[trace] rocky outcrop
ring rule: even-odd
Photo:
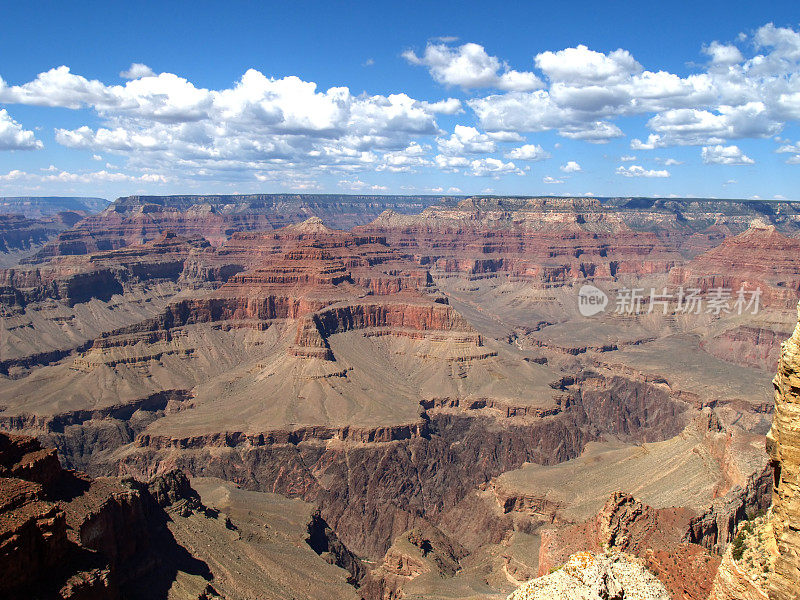
[[[111,251],[99,252],[86,256],[72,256],[60,257],[38,266],[22,266],[0,270],[0,304],[21,309],[30,304],[48,299],[58,300],[70,306],[96,298],[107,301],[115,294],[120,294],[133,284],[160,280],[177,281],[184,269],[184,263],[190,255],[208,246],[207,242],[201,238],[184,238],[167,231],[157,239],[144,245]]]
[[[18,214],[0,214],[0,253],[11,253],[34,249],[50,240],[61,232],[73,226],[83,218],[84,214],[75,212],[62,212],[54,215],[37,219],[27,218]]]
[[[771,600],[786,600],[797,598],[800,593],[800,322],[791,337],[783,344],[777,375],[773,381],[775,388],[775,410],[772,428],[767,437],[767,450],[773,463],[774,479],[771,525],[777,547],[777,555],[774,559],[772,576],[769,582],[769,595]],[[800,306],[797,313],[800,318]]]
[[[758,514],[766,511],[771,501],[773,478],[772,467],[768,464],[764,469],[749,476],[745,486],[735,486],[723,496],[714,500],[706,512],[692,519],[684,539],[689,542],[700,545],[719,555],[733,539],[740,524]]]
[[[507,600],[549,600],[555,598],[562,598],[566,600],[669,600],[670,596],[660,581],[651,574],[644,566],[628,555],[617,552],[603,554],[599,553],[580,552],[571,556],[561,568],[552,573],[530,581],[509,596]]]
[[[539,574],[544,575],[564,562],[569,555],[577,551],[599,552],[606,548],[636,556],[640,562],[656,575],[674,600],[705,600],[709,592],[714,573],[719,561],[698,545],[685,543],[682,538],[692,516],[691,510],[683,509],[655,509],[636,500],[628,494],[617,492],[611,496],[604,507],[593,520],[574,526],[546,529],[542,533],[539,566]]]
[[[476,198],[463,199],[456,207],[432,207],[413,217],[387,211],[367,226],[355,228],[360,232],[384,235],[391,245],[414,257],[419,263],[445,273],[462,273],[473,276],[502,273],[525,278],[545,286],[560,285],[582,279],[612,279],[624,274],[665,273],[679,257],[668,251],[653,233],[631,230],[616,213],[606,210],[597,200],[584,198]]]
[[[784,308],[795,307],[800,294],[800,240],[788,237],[778,232],[774,226],[756,220],[743,234],[725,239],[720,245],[700,255],[684,266],[677,267],[670,272],[670,283],[695,288],[707,293],[718,288],[726,289],[733,294],[732,303],[737,299],[737,290],[744,288],[747,292],[745,301],[749,302],[753,290],[761,290],[760,305]]]
[[[178,563],[181,551],[167,531],[165,507],[180,506],[184,512],[200,508],[199,500],[183,474],[171,472],[154,479],[149,486],[130,480],[107,478],[93,480],[82,474],[62,470],[53,450],[44,449],[34,438],[0,433],[0,595],[11,600],[34,597],[97,600],[139,597],[128,589],[142,577],[151,578],[154,589],[170,580],[170,572]]]
[[[416,212],[441,199],[434,197],[424,197],[264,194],[253,195],[209,196],[132,196],[118,199],[106,209],[85,219],[73,230],[65,232],[44,247],[35,259],[44,260],[55,256],[87,254],[141,244],[156,239],[166,231],[174,231],[179,235],[191,237],[200,236],[219,246],[235,232],[273,230],[316,216],[335,227],[348,229],[354,225],[367,223],[382,211],[388,209],[404,212]]]

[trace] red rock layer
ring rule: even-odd
[[[756,224],[742,234],[725,240],[718,246],[700,255],[684,266],[674,268],[670,273],[671,284],[697,288],[705,292],[718,288],[725,288],[733,291],[735,297],[736,291],[743,287],[748,290],[761,289],[761,305],[789,308],[794,307],[800,297],[800,240],[787,237],[776,231],[774,226]]]
[[[117,337],[197,323],[221,321],[260,322],[267,328],[273,320],[286,319],[297,321],[297,331],[290,355],[334,359],[326,341],[329,335],[355,329],[386,328],[398,336],[410,331],[435,331],[456,332],[464,340],[482,346],[482,340],[459,314],[432,290],[430,274],[388,247],[382,237],[352,234],[327,228],[315,217],[303,223],[269,233],[236,235],[220,249],[193,254],[186,278],[208,276],[213,280],[218,273],[238,271],[217,289],[171,305],[161,317],[114,333]]]
[[[30,303],[48,298],[61,300],[70,305],[94,298],[107,299],[131,283],[159,279],[177,280],[183,272],[185,262],[190,255],[209,246],[204,239],[178,237],[172,231],[161,235],[158,239],[143,245],[79,256],[59,256],[42,265],[0,269],[0,304],[23,307]]]
[[[84,475],[62,470],[54,450],[43,448],[34,438],[0,433],[0,596],[9,600],[39,597],[81,600],[117,600],[128,583],[140,577],[150,577],[155,590],[166,565],[173,559],[178,547],[164,533],[163,522],[167,518],[160,508],[179,503],[186,511],[199,508],[199,499],[182,473],[170,473],[155,479],[150,486],[113,478],[93,480]]]
[[[401,215],[387,211],[369,225],[354,229],[359,232],[385,236],[389,244],[401,250],[423,265],[430,265],[445,272],[462,272],[475,275],[498,272],[532,279],[544,285],[558,285],[585,278],[611,279],[623,274],[645,274],[667,272],[680,257],[668,250],[654,233],[631,230],[617,214],[606,210],[595,199],[517,199],[471,198],[461,202],[454,208],[434,207],[414,216]]]
[[[4,253],[25,250],[43,244],[63,231],[71,227],[81,219],[84,215],[74,212],[63,212],[52,216],[32,219],[16,214],[0,214],[0,253]]]
[[[719,558],[710,554],[701,546],[684,542],[683,538],[693,514],[688,509],[655,509],[643,504],[626,493],[614,493],[595,518],[585,523],[568,527],[543,531],[540,552],[539,576],[546,575],[551,569],[560,567],[570,555],[578,551],[600,552],[607,548],[622,551],[640,557],[648,568],[664,583],[674,600],[706,600],[712,586],[714,574],[720,562]]]

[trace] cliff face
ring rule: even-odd
[[[571,554],[580,551],[598,552],[608,549],[636,557],[669,590],[669,597],[675,600],[706,600],[719,560],[699,545],[685,542],[683,538],[690,522],[692,511],[681,508],[655,509],[622,492],[615,492],[595,518],[583,523],[562,528],[545,529],[542,533],[539,557],[539,575],[544,575],[563,564]]]
[[[654,233],[630,229],[618,214],[604,209],[597,200],[581,198],[547,199],[525,199],[470,198],[453,207],[430,207],[418,215],[409,216],[387,211],[370,224],[356,229],[363,232],[386,236],[390,244],[413,255],[417,261],[443,272],[479,275],[502,273],[525,278],[546,286],[566,284],[581,278],[613,279],[619,275],[666,273],[679,257],[667,249]]]
[[[775,392],[775,411],[773,425],[767,439],[767,449],[773,463],[774,475],[773,502],[771,523],[778,551],[773,567],[773,575],[769,583],[769,595],[772,600],[796,599],[800,593],[800,322],[791,337],[784,343],[777,375],[774,380]]]
[[[732,290],[735,298],[737,290],[743,287],[748,290],[761,289],[761,304],[792,309],[800,295],[800,257],[800,240],[782,235],[773,227],[756,221],[748,230],[738,236],[727,238],[718,246],[698,256],[687,264],[673,269],[670,273],[670,283],[701,289],[704,293],[719,287]]]
[[[75,600],[114,600],[139,596],[127,592],[130,585],[142,578],[150,579],[152,592],[171,579],[170,567],[174,567],[181,550],[167,530],[165,507],[175,505],[185,514],[199,507],[199,499],[182,473],[172,472],[156,478],[149,486],[134,481],[111,478],[92,479],[82,474],[63,470],[59,464],[55,450],[45,449],[33,438],[0,433],[0,596],[11,600],[29,598],[59,598]]]

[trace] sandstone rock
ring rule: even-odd
[[[62,470],[52,450],[44,450],[34,438],[0,433],[0,595],[11,600],[36,597],[82,600],[119,600],[121,589],[124,597],[140,598],[130,586],[142,578],[150,578],[152,592],[171,578],[181,562],[181,550],[165,529],[167,517],[160,506],[180,502],[183,507],[200,507],[199,498],[182,474],[169,473],[153,481],[149,487],[132,480],[109,478],[92,479],[84,475]]]
[[[773,226],[756,223],[742,234],[725,239],[720,245],[700,255],[684,266],[674,268],[670,273],[671,284],[701,289],[704,293],[719,287],[732,290],[734,295],[742,287],[748,290],[761,289],[760,305],[787,308],[794,308],[800,294],[800,240],[783,235]]]
[[[550,574],[530,581],[509,596],[508,600],[550,600],[558,597],[567,600],[668,600],[670,596],[660,581],[631,557],[623,553],[595,554],[588,552],[580,552],[571,556],[561,568]]]
[[[800,597],[800,322],[791,338],[785,342],[782,348],[778,372],[774,380],[775,392],[775,412],[772,428],[767,438],[767,450],[772,460],[774,475],[771,524],[777,546],[778,555],[774,558],[774,573],[769,584],[769,597],[774,600],[788,600]]]
[[[476,198],[463,199],[456,207],[431,207],[418,215],[408,216],[387,211],[367,226],[355,228],[360,232],[384,235],[392,246],[403,249],[420,263],[440,271],[478,275],[500,272],[528,279],[545,286],[559,285],[586,278],[611,279],[624,274],[665,273],[680,257],[668,251],[652,232],[636,231],[629,228],[617,213],[606,210],[596,199],[578,198]]]
[[[686,543],[682,540],[693,513],[685,509],[655,509],[636,500],[628,494],[617,492],[611,496],[604,507],[594,519],[582,524],[543,531],[538,574],[542,575],[561,564],[571,554],[577,551],[599,552],[609,549],[634,556],[655,575],[666,588],[672,600],[706,600],[719,559],[712,556],[698,545]]]

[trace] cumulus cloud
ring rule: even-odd
[[[43,146],[42,142],[36,139],[35,135],[32,131],[23,129],[21,125],[11,117],[5,109],[0,109],[0,150],[30,150],[41,149]]]
[[[569,161],[560,167],[560,170],[565,173],[573,173],[582,171],[580,164],[574,161]]]
[[[494,88],[502,90],[527,91],[542,87],[542,83],[534,73],[512,70],[507,64],[496,57],[488,54],[483,46],[473,43],[469,43],[456,47],[449,46],[445,43],[429,43],[420,57],[412,50],[406,50],[402,55],[410,64],[427,67],[433,79],[444,85],[461,87],[465,89],[484,88]]]
[[[146,183],[155,184],[168,182],[169,178],[161,174],[153,173],[145,173],[137,175],[104,170],[97,171],[73,172],[58,169],[51,165],[44,173],[32,173],[19,170],[13,170],[4,175],[0,175],[0,180],[5,181],[23,180],[42,183],[47,182],[72,183],[97,183],[108,182],[117,183],[121,182],[130,183]]]
[[[558,179],[551,176],[546,176],[541,180],[546,184],[562,184],[565,182],[562,180]]]
[[[614,119],[642,115],[651,117],[648,123],[651,133],[646,140],[633,139],[631,149],[647,149],[680,145],[716,145],[732,139],[768,137],[781,131],[787,121],[800,119],[800,33],[788,28],[778,28],[770,24],[759,29],[754,38],[756,54],[746,59],[737,45],[714,41],[701,49],[710,59],[705,71],[684,77],[662,70],[647,70],[625,49],[602,54],[582,45],[557,51],[542,52],[534,58],[536,66],[544,75],[549,86],[533,91],[514,91],[470,99],[468,103],[478,117],[480,126],[489,133],[496,131],[536,132],[553,130],[566,137],[601,142],[623,135]]]
[[[665,178],[670,177],[670,173],[666,170],[648,170],[639,165],[632,165],[628,167],[620,166],[616,169],[616,174],[631,178],[635,177],[654,178]]]
[[[533,162],[547,159],[552,156],[539,145],[531,144],[527,144],[520,147],[515,148],[506,154],[506,158],[529,161]]]
[[[621,49],[605,54],[591,50],[582,44],[574,48],[569,48],[555,52],[548,51],[538,54],[535,58],[535,64],[547,77],[550,81],[557,82],[604,84],[617,83],[634,74],[639,73],[643,70],[641,65],[636,61],[628,51]]]
[[[339,181],[339,186],[352,191],[362,191],[377,192],[386,191],[388,187],[378,184],[372,184],[364,182],[359,179],[353,180],[343,180]]]
[[[459,125],[455,125],[454,132],[449,138],[439,138],[437,142],[440,152],[451,155],[478,154],[494,152],[496,147],[495,141],[485,134],[480,133],[476,128]]]
[[[717,41],[715,41],[702,49],[704,53],[711,57],[712,64],[728,66],[742,62],[744,58],[740,50],[734,44],[723,44]]]
[[[475,159],[469,162],[470,171],[469,174],[476,176],[498,176],[502,174],[511,174],[524,175],[524,172],[518,168],[513,162],[504,162],[499,159],[488,157],[490,158]]]
[[[125,79],[133,80],[145,77],[156,76],[155,72],[147,65],[140,63],[132,63],[128,69],[120,72],[119,76]]]
[[[636,156],[632,155],[624,155],[620,157],[620,161],[623,162],[629,162],[634,161],[636,160]]]
[[[0,79],[0,102],[94,110],[101,120],[100,126],[85,125],[74,128],[55,128],[55,140],[61,145],[97,154],[116,153],[128,157],[129,167],[179,172],[194,179],[235,177],[249,179],[254,173],[277,180],[295,180],[294,173],[366,170],[380,168],[390,171],[403,171],[434,164],[413,145],[419,138],[440,134],[435,114],[457,114],[463,110],[460,100],[451,97],[438,101],[419,101],[403,93],[387,95],[352,94],[346,86],[319,90],[315,84],[293,76],[275,79],[250,68],[232,87],[217,90],[200,88],[184,78],[168,73],[154,75],[135,65],[126,74],[140,76],[121,85],[109,85],[77,75],[64,65],[41,74],[28,83],[10,86]],[[485,144],[495,143],[482,133]]]
[[[702,158],[704,163],[709,164],[736,165],[742,165],[755,164],[754,160],[744,154],[738,146],[734,145],[727,146],[718,145],[703,147],[701,152]]]

